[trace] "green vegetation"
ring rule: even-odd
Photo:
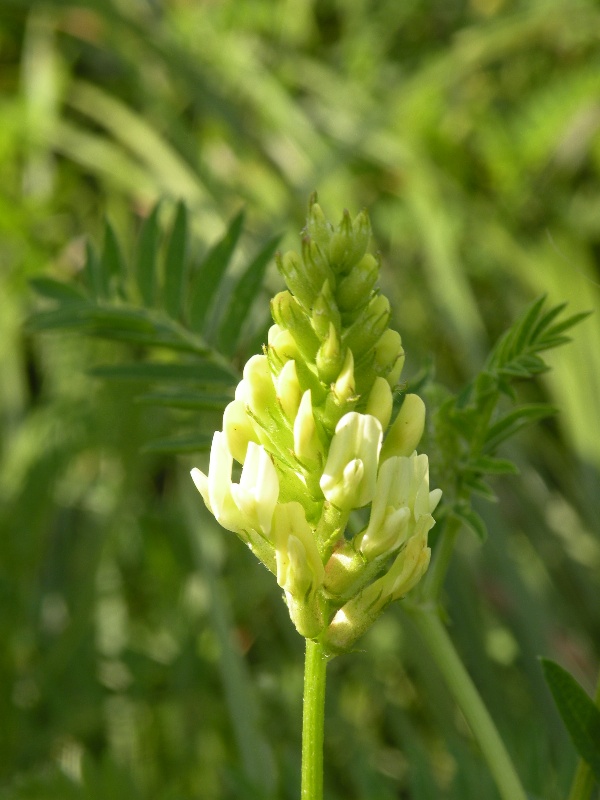
[[[272,255],[295,245],[313,188],[327,210],[368,208],[382,260],[382,284],[408,356],[403,375],[429,406],[427,442],[433,485],[443,487],[447,510],[429,539],[454,525],[457,538],[443,586],[432,566],[424,584],[430,597],[440,591],[450,637],[486,705],[530,798],[566,799],[576,767],[576,751],[556,707],[591,764],[577,778],[593,798],[597,714],[559,664],[593,697],[600,654],[600,530],[597,489],[600,467],[600,319],[593,313],[570,332],[574,342],[544,355],[552,370],[542,373],[537,354],[559,343],[561,321],[598,308],[600,233],[599,11],[591,0],[422,2],[138,3],[5,0],[0,11],[0,350],[3,373],[0,388],[0,799],[29,800],[53,798],[296,798],[299,786],[303,647],[269,573],[208,515],[187,473],[220,424],[243,365],[267,337],[268,298],[283,288]],[[390,607],[350,655],[337,658],[328,666],[325,797],[373,799],[499,798],[484,759],[430,655],[446,634],[400,604]],[[495,433],[482,444],[468,416],[490,400],[498,401]],[[445,419],[458,462],[432,456]],[[548,404],[558,412],[505,441],[504,433],[541,416]],[[466,488],[490,495],[490,487],[500,501],[464,503]],[[517,317],[512,335],[485,361],[491,346]],[[479,378],[458,399],[453,397],[484,368],[493,385]],[[566,301],[566,317],[543,316]],[[453,520],[489,534],[484,542]]]

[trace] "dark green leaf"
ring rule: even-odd
[[[108,277],[105,272],[102,264],[89,240],[86,244],[86,260],[83,271],[84,280],[89,291],[93,298],[98,299],[105,299],[108,294]]]
[[[266,269],[275,251],[281,237],[275,237],[268,242],[240,277],[232,293],[226,310],[222,317],[218,335],[218,345],[221,352],[229,355],[234,354],[242,328],[242,323],[252,302],[260,290]]]
[[[159,362],[147,362],[100,366],[92,369],[88,372],[97,377],[114,380],[124,380],[157,382],[171,381],[175,383],[180,382],[192,382],[200,384],[216,384],[226,386],[234,386],[237,377],[220,365],[205,360],[190,364]]]
[[[108,281],[109,292],[113,291],[122,297],[126,273],[125,265],[116,234],[110,222],[106,219],[105,226],[104,244],[102,258],[103,265]]]
[[[31,279],[30,284],[36,293],[45,298],[65,304],[86,302],[86,298],[83,292],[77,287],[72,284],[45,277],[38,277]]]
[[[182,315],[182,302],[186,278],[187,261],[186,257],[187,235],[187,213],[185,205],[181,200],[178,204],[166,255],[164,267],[164,304],[166,312],[174,319],[180,319]]]
[[[99,332],[103,329],[109,332],[116,329],[150,334],[155,330],[153,323],[140,311],[108,306],[104,307],[85,303],[72,303],[53,310],[43,311],[33,315],[27,323],[30,330],[79,329],[87,333]]]
[[[541,659],[544,675],[562,719],[580,756],[588,763],[594,774],[596,781],[600,781],[600,711],[584,690],[570,674],[556,663],[548,659]]]
[[[158,223],[159,203],[157,203],[148,217],[144,222],[141,231],[137,250],[136,263],[136,277],[139,290],[144,304],[150,308],[155,302],[157,276],[156,265],[160,234]]]
[[[497,497],[487,482],[481,478],[476,477],[467,473],[464,479],[464,485],[473,492],[489,502],[497,502]]]
[[[533,340],[532,332],[537,324],[542,309],[547,297],[543,295],[537,299],[533,303],[526,311],[522,319],[517,325],[514,346],[514,352],[519,353],[524,352]]]
[[[160,439],[152,442],[144,446],[143,451],[148,452],[170,454],[186,454],[205,451],[210,449],[212,441],[212,435],[199,434],[189,436]]]
[[[244,217],[241,211],[233,220],[225,235],[210,251],[192,278],[190,290],[189,322],[192,329],[198,331],[202,330],[205,322],[208,309],[232,256],[241,233]]]
[[[590,316],[591,310],[586,312],[582,312],[575,314],[552,327],[548,332],[548,336],[555,336],[571,328]]]
[[[485,451],[488,453],[494,452],[498,445],[522,428],[533,423],[557,413],[557,409],[547,404],[527,404],[519,407],[508,413],[499,419],[495,424],[491,426],[487,433],[485,443]]]
[[[483,543],[487,538],[487,528],[484,521],[479,514],[470,508],[460,506],[453,509],[451,513],[462,521]]]
[[[507,459],[496,458],[489,456],[481,456],[469,461],[467,465],[467,471],[484,474],[520,474],[517,466],[511,461]]]
[[[156,392],[146,393],[136,398],[139,403],[149,404],[169,407],[194,410],[207,409],[221,410],[233,399],[232,396],[223,394],[210,394],[198,392],[189,392],[177,390],[172,391]]]
[[[532,333],[532,339],[535,341],[539,340],[543,334],[547,333],[549,327],[554,319],[560,315],[564,310],[567,304],[564,302],[555,306],[545,313],[544,315],[538,323]]]

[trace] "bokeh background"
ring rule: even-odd
[[[193,253],[200,259],[245,208],[241,262],[279,233],[284,247],[296,247],[309,193],[315,189],[329,216],[368,207],[384,265],[383,282],[406,346],[408,378],[430,363],[437,379],[456,390],[479,368],[491,342],[537,294],[569,305],[569,311],[598,310],[600,291],[600,11],[593,0],[105,0],[1,0],[0,28],[0,797],[18,800],[296,798],[298,790],[303,643],[292,628],[275,583],[233,536],[212,527],[185,475],[191,463],[206,464],[206,456],[172,457],[143,450],[154,435],[191,422],[138,404],[134,385],[103,382],[87,373],[91,364],[124,361],[124,346],[61,333],[34,335],[25,323],[38,304],[29,282],[44,275],[76,282],[88,237],[99,247],[107,216],[130,253],[142,220],[161,197],[161,219],[169,225],[177,198],[188,205]],[[574,342],[551,354],[552,372],[526,391],[525,398],[554,402],[561,412],[506,447],[522,474],[495,482],[499,504],[477,506],[491,530],[485,545],[464,533],[444,593],[452,636],[498,725],[532,798],[564,798],[576,759],[542,680],[537,655],[554,657],[592,692],[600,654],[600,317],[595,313],[574,331]],[[333,799],[497,798],[481,756],[420,641],[398,609],[391,609],[361,643],[361,651],[331,663],[327,706],[326,797]],[[272,265],[258,307],[256,330],[266,323],[268,295],[282,286]],[[219,425],[218,414],[203,413],[191,420],[207,434]],[[234,356],[237,369],[257,343],[249,341]]]

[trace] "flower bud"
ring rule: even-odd
[[[289,330],[284,330],[278,325],[274,325],[269,328],[267,355],[275,373],[278,373],[283,367],[287,361],[301,359],[301,355],[297,345]]]
[[[306,309],[310,309],[313,303],[315,295],[315,291],[308,280],[304,266],[298,254],[292,251],[284,254],[283,256],[279,253],[276,254],[276,264],[285,281],[286,285],[290,291],[302,305]]]
[[[305,236],[302,241],[301,246],[305,273],[310,284],[317,292],[327,279],[333,289],[336,285],[336,279],[334,274],[325,255],[326,250],[323,250],[319,244],[309,236]]]
[[[308,462],[320,460],[323,454],[321,444],[319,440],[312,407],[310,389],[303,394],[294,424],[293,430],[294,440],[294,452],[297,458],[302,462]]]
[[[333,227],[326,219],[320,206],[316,201],[316,193],[311,199],[306,227],[306,231],[311,239],[314,241],[323,252],[327,252],[330,240],[333,233]]]
[[[329,327],[332,322],[338,332],[341,330],[341,321],[340,314],[328,281],[326,279],[315,301],[312,312],[311,321],[313,329],[321,341],[325,339],[329,332]]]
[[[223,419],[223,430],[228,448],[234,459],[243,465],[245,458],[249,442],[259,443],[259,438],[253,424],[251,418],[247,415],[245,404],[240,400],[234,400],[225,407]]]
[[[337,379],[326,396],[323,418],[323,422],[328,431],[332,434],[340,420],[346,413],[353,411],[359,398],[356,392],[352,351],[347,349],[342,369]]]
[[[347,349],[343,366],[333,387],[333,393],[337,404],[340,406],[349,401],[355,394],[354,367],[354,361],[352,351]]]
[[[336,294],[336,298],[341,312],[359,311],[371,298],[372,292],[377,282],[380,266],[376,258],[370,254],[366,254],[361,260],[339,283]]]
[[[390,316],[390,303],[384,295],[375,296],[355,321],[346,331],[343,336],[344,344],[352,350],[357,361],[362,354],[370,350],[380,338],[387,327]]]
[[[384,432],[387,428],[390,421],[393,408],[393,399],[392,392],[388,383],[384,378],[377,377],[374,382],[367,400],[366,413],[376,417],[380,422]]]
[[[397,416],[386,436],[381,453],[381,462],[393,456],[409,456],[416,448],[423,434],[425,421],[425,406],[421,398],[414,394],[407,394]]]
[[[287,419],[291,422],[295,419],[300,403],[302,396],[302,390],[298,378],[295,360],[289,360],[283,366],[276,380],[276,396]]]
[[[243,371],[243,380],[238,388],[252,411],[257,417],[261,418],[275,407],[275,392],[267,358],[263,355],[255,355],[248,360]],[[238,399],[238,393],[236,389],[236,399]],[[241,389],[242,383],[245,387]]]
[[[373,416],[350,412],[343,417],[336,426],[324,471],[320,481],[321,488],[326,499],[342,510],[362,507],[371,501],[374,494],[377,476],[377,465],[382,437],[381,423]]]
[[[353,225],[348,211],[344,210],[341,222],[331,237],[329,245],[329,258],[333,268],[337,272],[344,272],[361,260],[365,253],[370,239],[371,231],[368,215],[363,211],[356,218]]]
[[[316,362],[317,372],[320,380],[326,384],[330,384],[339,374],[343,364],[343,353],[340,339],[333,322],[329,322],[329,333],[321,345],[317,353]]]
[[[277,294],[271,302],[272,315],[278,325],[283,328],[289,330],[303,358],[311,362],[314,361],[319,345],[319,341],[313,330],[309,319],[298,302],[289,291],[284,291]]]
[[[396,331],[388,328],[381,336],[374,346],[374,369],[377,375],[385,377],[389,385],[394,388],[398,381],[404,364],[405,356],[402,346],[400,334]]]

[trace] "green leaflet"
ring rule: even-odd
[[[165,310],[170,317],[178,320],[183,318],[183,299],[189,263],[186,257],[187,241],[187,215],[186,206],[180,201],[177,206],[176,213],[171,232],[164,265],[164,280],[163,299]]]
[[[157,203],[150,214],[144,222],[140,233],[135,261],[135,275],[142,302],[145,306],[152,307],[155,302],[157,279],[157,259],[160,231],[158,224],[159,203]]]
[[[242,328],[241,323],[253,300],[257,295],[262,285],[266,269],[273,255],[281,237],[277,236],[270,240],[254,259],[242,274],[232,292],[226,309],[222,316],[217,337],[218,348],[229,356],[233,354],[239,341]]]
[[[243,212],[239,212],[231,223],[225,235],[210,251],[200,266],[192,276],[190,289],[191,297],[188,312],[190,329],[197,331],[203,330],[209,308],[230,261],[241,234],[244,218]]]
[[[495,496],[483,475],[518,474],[518,469],[509,459],[495,457],[497,448],[522,428],[554,414],[557,410],[548,404],[539,403],[518,405],[507,411],[499,409],[506,405],[506,397],[515,400],[515,387],[520,380],[530,380],[549,369],[540,354],[570,340],[562,334],[588,315],[579,314],[563,319],[564,303],[544,312],[544,297],[539,297],[499,339],[480,372],[467,387],[453,397],[445,396],[435,413],[435,434],[440,450],[440,472],[454,484],[454,491],[445,493],[449,513],[459,518],[480,537],[485,536],[485,525],[481,517],[470,508],[470,496],[475,493],[493,502]]]
[[[226,274],[242,232],[243,214],[239,213],[230,224],[226,234],[210,251],[194,274],[189,249],[190,230],[187,207],[179,201],[165,238],[159,218],[161,206],[157,203],[143,222],[131,260],[125,254],[131,251],[120,243],[111,224],[106,222],[103,247],[100,254],[88,243],[81,287],[48,278],[35,278],[31,286],[46,303],[28,319],[27,328],[31,332],[70,331],[96,338],[117,341],[133,347],[134,361],[130,356],[121,363],[91,367],[90,374],[106,380],[139,382],[156,386],[156,391],[144,392],[139,402],[197,413],[222,409],[233,398],[225,392],[240,378],[228,362],[243,334],[248,343],[263,342],[262,320],[246,322],[248,310],[260,292],[265,272],[280,238],[272,238],[258,250],[230,289],[225,284],[232,279]],[[191,452],[204,448],[206,440],[187,436],[183,441],[159,441],[157,448],[164,451]],[[216,332],[209,343],[198,333],[205,325],[211,304],[216,296],[228,298],[212,315],[211,326]],[[173,353],[171,360],[156,357],[156,349]],[[182,361],[181,353],[188,353],[187,359]]]
[[[580,756],[588,763],[594,774],[596,781],[600,782],[600,711],[593,701],[579,684],[567,671],[551,660],[542,657],[541,661],[545,679],[552,693],[555,702],[562,719]]]

